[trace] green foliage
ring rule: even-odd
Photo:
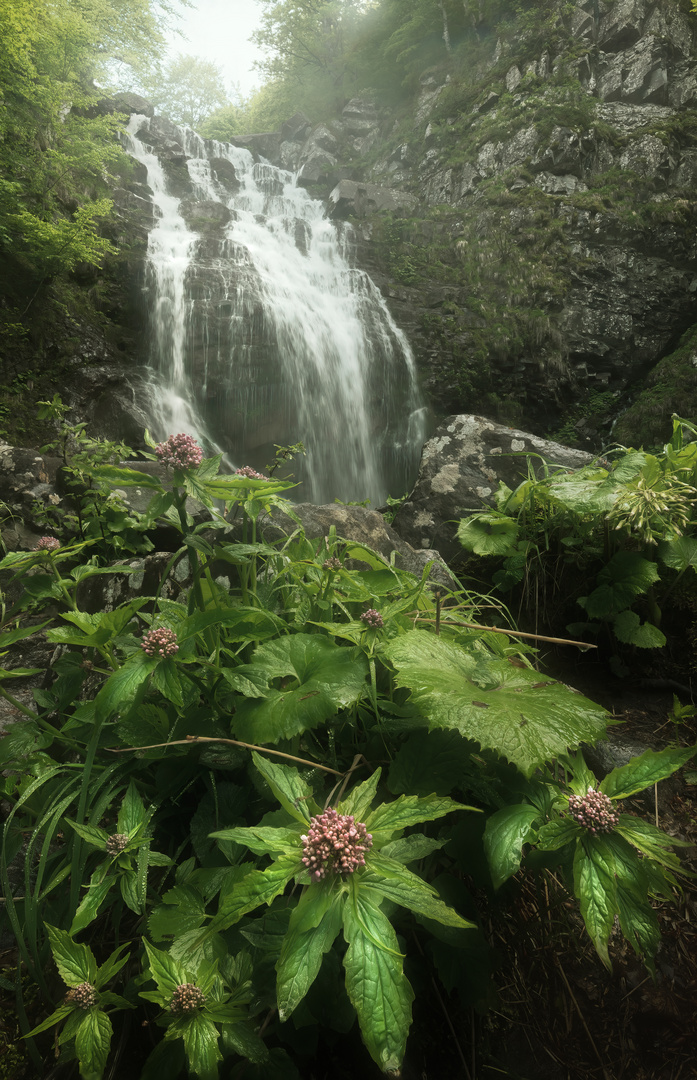
[[[502,484],[498,493],[496,511],[474,513],[459,524],[458,537],[465,548],[477,555],[499,559],[499,567],[492,579],[503,593],[520,587],[529,592],[550,583],[549,567],[554,563],[554,590],[544,603],[558,605],[558,596],[568,593],[567,576],[572,579],[577,604],[588,614],[588,623],[569,623],[567,630],[573,634],[596,634],[603,628],[611,631],[615,643],[650,649],[663,647],[667,641],[660,628],[662,602],[682,575],[697,565],[695,538],[691,536],[697,462],[697,444],[684,442],[693,425],[674,417],[672,438],[658,455],[619,448],[612,464],[606,460],[569,473],[545,467],[538,478],[532,456],[528,460],[528,475],[514,492]],[[580,594],[589,584],[593,586],[585,596]]]
[[[198,56],[180,54],[166,65],[164,69],[150,75],[143,80],[143,90],[159,114],[165,115],[178,124],[186,125],[211,137],[220,137],[201,125],[215,112],[219,116],[218,110],[226,110],[229,118],[230,110],[239,109],[241,104],[239,100],[236,105],[231,103],[224,84],[224,76],[222,70],[210,61]],[[233,135],[233,131],[227,131],[227,135]]]
[[[85,445],[80,431],[62,426],[58,442],[85,485],[137,487],[150,493],[150,506],[132,526],[143,537],[159,523],[179,538],[156,593],[84,610],[82,585],[92,577],[132,569],[110,561],[118,550],[105,504],[96,506],[80,537],[63,537],[58,548],[5,554],[0,573],[14,599],[0,632],[0,652],[7,661],[38,628],[60,652],[52,662],[52,681],[34,689],[31,706],[12,693],[13,684],[38,672],[5,664],[0,696],[24,716],[0,742],[6,815],[0,873],[6,923],[16,938],[20,961],[54,1012],[28,1035],[39,1073],[46,1029],[58,1025],[59,1061],[78,1059],[82,1076],[97,1080],[108,1071],[113,1011],[136,1007],[161,1036],[140,1073],[146,1080],[183,1071],[210,1080],[241,1058],[270,1069],[293,1048],[293,1025],[345,1033],[354,1022],[379,1069],[399,1070],[405,1052],[414,994],[404,956],[414,937],[432,951],[445,984],[469,1004],[489,999],[486,947],[462,881],[487,852],[494,888],[519,871],[531,846],[558,856],[600,957],[609,964],[608,937],[614,918],[650,968],[659,938],[648,896],[665,896],[680,870],[671,837],[625,813],[612,832],[593,837],[571,816],[569,799],[598,784],[573,749],[603,734],[607,717],[599,707],[530,667],[524,647],[478,622],[478,596],[461,590],[444,595],[363,546],[335,536],[309,541],[300,528],[272,546],[257,531],[261,512],[283,507],[290,482],[221,473],[218,456],[168,471],[165,483],[107,447]],[[663,779],[692,757],[693,749],[644,755],[606,777],[599,790],[614,802]],[[585,497],[603,508],[616,490],[604,467],[564,479],[552,474],[542,486],[567,512]],[[640,555],[627,570],[614,563],[605,582],[613,611],[652,583],[654,562]],[[504,514],[507,504],[531,505],[524,491],[500,499],[507,535],[529,525]],[[646,465],[646,454],[619,461],[615,473],[630,484]],[[687,572],[695,552],[670,538],[667,556]],[[168,578],[186,556],[189,573],[175,599],[167,595]],[[556,756],[571,775],[567,785],[553,780],[547,764]],[[41,406],[60,426],[66,407],[57,397]],[[687,457],[676,435],[670,462],[681,475]],[[208,521],[195,526],[186,499],[208,508]],[[13,862],[20,859],[25,879],[15,891]],[[455,833],[467,837],[465,858],[450,841]],[[103,533],[90,535],[91,520],[100,520]],[[331,835],[342,836],[335,847],[320,846]]]

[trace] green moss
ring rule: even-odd
[[[677,348],[657,364],[648,377],[644,386],[633,403],[619,418],[614,430],[614,437],[622,444],[645,448],[662,445],[669,439],[672,428],[671,416],[675,413],[686,419],[694,421],[697,417],[697,323],[683,335]]]

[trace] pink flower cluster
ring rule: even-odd
[[[73,1005],[87,1011],[98,1003],[99,999],[98,993],[93,985],[88,982],[84,982],[69,990],[65,999],[66,1004]]]
[[[242,476],[251,479],[268,480],[269,478],[253,469],[249,466],[245,466],[236,470],[236,475]]]
[[[361,614],[360,619],[368,626],[375,629],[383,628],[384,622],[382,615],[376,609],[369,609]]]
[[[586,795],[582,797],[571,795],[569,799],[569,808],[572,818],[593,835],[611,832],[619,821],[619,815],[616,811],[610,798],[604,794],[589,787]]]
[[[337,557],[332,557],[325,560],[322,565],[322,569],[329,571],[334,571],[339,570],[343,567],[340,561]]]
[[[170,435],[166,441],[157,445],[155,451],[159,460],[166,466],[182,470],[199,467],[204,454],[197,442],[190,435],[183,434]]]
[[[365,825],[356,821],[352,815],[340,815],[334,808],[330,808],[322,814],[312,817],[308,834],[301,837],[304,852],[302,862],[308,869],[314,881],[319,881],[329,874],[348,874],[365,865],[365,854],[372,846],[372,835],[367,833]]]
[[[60,541],[56,538],[49,536],[42,536],[34,548],[35,551],[54,551],[60,549]]]
[[[190,983],[178,985],[175,990],[169,1007],[171,1012],[182,1014],[190,1014],[194,1012],[205,1003],[206,998],[202,991],[194,984]]]
[[[148,656],[153,657],[167,658],[176,654],[179,648],[176,633],[165,627],[153,630],[143,636],[141,646]]]

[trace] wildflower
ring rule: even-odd
[[[249,466],[245,466],[236,470],[236,475],[242,476],[251,479],[268,480],[269,478],[258,472]]]
[[[331,557],[324,561],[322,565],[322,569],[329,571],[337,570],[341,569],[342,565],[339,559],[335,557]]]
[[[361,614],[360,619],[368,626],[375,629],[381,629],[384,625],[384,621],[382,616],[376,609],[369,609]]]
[[[142,637],[141,646],[148,656],[153,657],[167,658],[176,654],[179,648],[177,641],[176,633],[170,629],[162,627],[151,631]]]
[[[60,548],[60,542],[57,538],[49,536],[42,536],[34,548],[35,551],[54,551]]]
[[[185,983],[177,986],[173,994],[169,1007],[170,1011],[174,1013],[189,1014],[194,1012],[205,1003],[206,998],[202,991],[194,984],[190,983]]]
[[[569,808],[572,818],[593,835],[610,832],[617,825],[619,818],[610,798],[604,794],[589,787],[586,795],[582,797],[571,795],[569,799]]]
[[[65,999],[66,1004],[73,1005],[84,1010],[88,1010],[97,1004],[99,999],[98,994],[95,987],[88,982],[84,982],[69,990]]]
[[[106,851],[107,855],[114,857],[123,851],[126,847],[129,839],[127,834],[117,834],[119,833],[108,836],[106,843]]]
[[[183,434],[170,435],[166,441],[157,445],[155,451],[159,460],[166,466],[182,470],[186,469],[195,468],[201,463],[203,456],[201,448],[191,436]]]
[[[365,865],[365,854],[372,846],[372,835],[367,833],[365,824],[356,821],[352,815],[341,815],[331,807],[322,814],[312,817],[308,834],[301,837],[304,852],[302,862],[308,868],[314,881],[319,881],[328,874],[343,874],[352,873],[358,868]]]

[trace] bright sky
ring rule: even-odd
[[[247,96],[252,89],[259,84],[259,74],[252,69],[252,63],[261,56],[260,52],[248,39],[259,23],[260,6],[253,0],[192,0],[192,8],[182,9],[182,17],[176,23],[184,36],[170,35],[172,57],[179,53],[203,57],[223,69],[227,90],[232,82],[239,84],[243,96]]]

